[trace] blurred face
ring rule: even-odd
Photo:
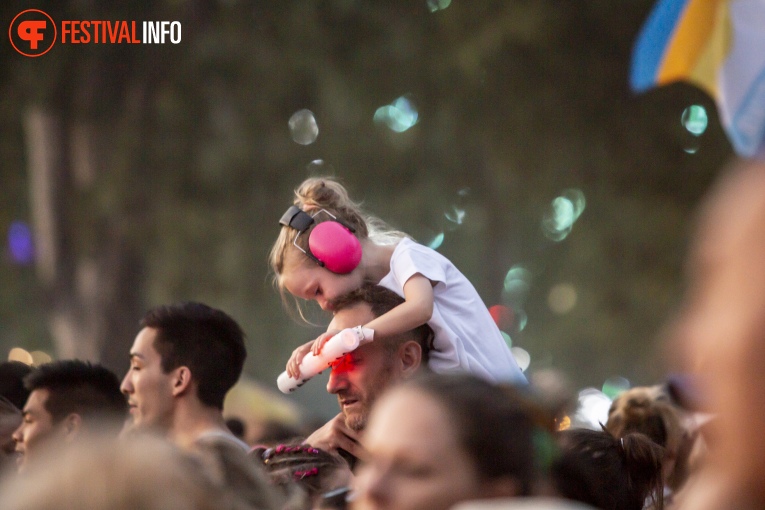
[[[134,426],[158,428],[162,430],[167,430],[171,421],[174,406],[173,387],[173,371],[167,374],[163,373],[161,366],[161,357],[154,347],[154,341],[157,335],[157,330],[152,328],[144,328],[138,333],[130,352],[130,367],[121,384],[121,390],[127,396],[130,412]]]
[[[15,449],[18,455],[17,460],[18,469],[21,472],[27,469],[30,461],[34,462],[34,458],[38,455],[42,445],[55,438],[63,438],[65,434],[62,426],[54,424],[51,416],[44,407],[49,395],[49,390],[40,388],[32,391],[23,410],[23,421],[13,435],[16,445]]]
[[[480,498],[483,492],[472,461],[459,443],[446,410],[430,396],[415,389],[399,388],[381,398],[371,415],[369,424],[364,434],[364,444],[370,455],[369,461],[362,466],[357,477],[358,499],[353,508],[357,510],[381,509],[410,510],[446,510],[461,501]]]
[[[765,392],[761,391],[765,384],[765,243],[765,164],[757,171],[738,181],[714,199],[704,216],[692,254],[689,267],[691,280],[683,310],[673,329],[674,346],[681,351],[683,369],[696,375],[711,411],[719,416],[711,424],[717,433],[713,436],[712,453],[717,458],[711,464],[743,486],[756,487],[765,501],[765,489],[762,483],[762,475],[765,471],[765,436],[761,433],[765,425]]]
[[[335,274],[315,263],[293,246],[289,248],[285,257],[283,270],[280,278],[283,286],[293,296],[307,300],[315,300],[323,310],[332,310],[332,301],[360,287],[363,282],[361,272],[358,268],[346,275]]]
[[[0,395],[0,468],[1,470],[4,460],[2,457],[12,455],[15,449],[15,442],[13,439],[13,433],[18,428],[22,421],[22,416],[20,411],[8,400]]]
[[[356,431],[364,429],[371,407],[378,395],[394,381],[400,379],[401,375],[396,369],[395,359],[387,352],[382,341],[377,340],[361,346],[341,359],[333,365],[327,387],[329,393],[337,395],[339,405],[347,426]],[[340,330],[368,323],[375,318],[367,304],[361,303],[337,312],[328,328]]]

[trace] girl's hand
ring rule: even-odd
[[[286,372],[291,378],[298,379],[300,378],[300,373],[299,366],[306,354],[310,351],[314,341],[309,341],[294,350],[286,366]]]
[[[327,341],[335,335],[341,331],[339,330],[328,330],[327,332],[323,333],[316,338],[312,344],[311,351],[314,356],[318,356],[321,352],[322,348]]]
[[[287,374],[292,378],[296,379],[300,379],[300,372],[299,368],[300,364],[308,352],[312,352],[313,356],[318,356],[323,346],[331,337],[340,332],[339,330],[330,330],[318,336],[315,340],[314,340],[302,345],[294,350],[287,364],[286,369]]]

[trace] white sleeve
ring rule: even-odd
[[[400,248],[393,256],[391,267],[395,277],[402,287],[412,276],[419,273],[435,284],[440,283],[446,283],[446,273],[443,264],[444,257],[433,250],[413,242],[410,242]]]

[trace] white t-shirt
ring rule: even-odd
[[[430,353],[429,367],[436,372],[467,371],[485,379],[496,382],[527,383],[525,378],[487,308],[471,283],[448,259],[436,251],[405,238],[397,244],[390,261],[390,272],[378,283],[404,297],[403,286],[413,275],[420,273],[434,284],[434,303],[433,314],[428,323],[435,333],[434,348]]]

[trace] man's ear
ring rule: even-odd
[[[192,378],[190,369],[185,366],[180,366],[173,370],[172,391],[173,396],[178,396],[187,391],[190,387]]]
[[[420,366],[422,361],[422,348],[417,342],[409,340],[401,345],[398,350],[398,355],[401,369],[401,373],[404,377],[408,377],[416,373]]]
[[[66,441],[70,441],[77,437],[80,432],[82,428],[82,418],[79,414],[75,413],[71,413],[65,417],[61,424],[62,429],[64,433],[65,439]]]

